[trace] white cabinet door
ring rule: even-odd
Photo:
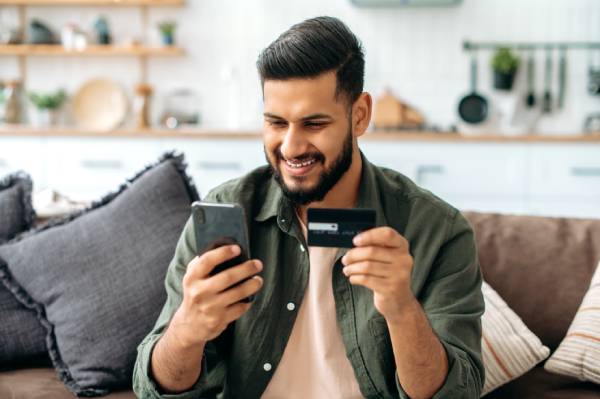
[[[533,215],[564,217],[589,218],[600,218],[600,199],[593,200],[577,199],[564,200],[548,199],[545,200],[539,199],[530,202],[526,213]]]
[[[49,155],[47,160],[48,182],[50,187],[72,198],[90,200],[98,199],[107,193],[117,190],[126,179],[132,177],[147,165],[156,162],[160,153],[156,140],[146,139],[132,139],[92,138],[79,137],[75,138],[54,138],[48,142],[47,149]]]
[[[415,164],[406,147],[400,143],[377,141],[371,141],[365,140],[363,141],[359,141],[359,147],[370,162],[376,165],[392,169],[400,172],[414,181]]]
[[[8,174],[19,170],[23,170],[31,176],[35,190],[45,188],[47,176],[44,166],[44,159],[48,151],[44,146],[44,139],[37,137],[0,137],[0,178]]]
[[[183,152],[188,165],[188,172],[192,177],[202,198],[213,188],[226,181],[242,176],[257,167],[266,163],[264,155],[262,142],[258,139],[181,139],[175,138],[162,140],[159,146],[165,151],[174,149]]]
[[[418,185],[430,191],[446,201],[462,201],[482,209],[490,208],[490,204],[512,204],[508,210],[523,209],[525,204],[528,148],[519,144],[457,143],[406,142],[365,142],[360,145],[365,148],[365,155],[375,164],[390,167],[406,175]],[[502,206],[498,211],[505,210]]]
[[[580,199],[584,198],[600,200],[600,144],[585,143],[587,144],[544,144],[537,145],[532,149],[531,188],[530,195],[533,200],[560,199]]]
[[[455,198],[451,197],[446,199],[446,201],[461,211],[468,211],[487,212],[507,214],[528,214],[529,212],[525,202],[518,199],[512,200],[509,199],[503,200],[488,198]]]

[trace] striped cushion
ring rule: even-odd
[[[486,309],[482,319],[482,355],[486,373],[482,396],[502,385],[524,374],[549,356],[550,350],[542,344],[538,337],[529,330],[517,314],[513,312],[499,295],[484,281],[482,288]]]
[[[600,384],[600,262],[599,262],[587,292],[564,339],[551,357],[544,366],[547,371],[574,377]]]

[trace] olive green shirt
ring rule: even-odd
[[[207,398],[217,396],[227,398],[260,398],[282,357],[307,286],[309,269],[309,258],[306,243],[292,205],[273,178],[268,167],[264,165],[243,177],[226,183],[211,191],[204,200],[211,202],[236,202],[244,207],[248,220],[251,256],[263,262],[264,267],[261,273],[264,283],[249,311],[232,324],[217,338],[206,345],[200,378],[189,391],[176,395],[162,394],[149,372],[152,349],[182,301],[182,281],[187,264],[197,254],[191,217],[184,228],[166,276],[167,301],[153,329],[139,345],[133,378],[133,389],[140,398]],[[447,378],[434,398],[479,398],[484,379],[484,370],[481,357],[481,316],[485,308],[480,285],[482,281],[472,229],[459,211],[398,172],[372,165],[364,157],[357,207],[376,209],[377,226],[391,226],[408,240],[414,264],[410,286],[447,353],[449,368]],[[342,271],[341,257],[347,250],[339,249],[333,269],[332,283],[337,319],[345,349],[363,396],[367,398],[408,398],[397,378],[393,349],[385,320],[374,307],[372,290],[361,286],[352,286]]]

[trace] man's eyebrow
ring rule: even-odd
[[[331,120],[335,119],[331,116],[327,114],[321,113],[314,113],[316,114],[312,114],[302,117],[301,120],[304,121],[318,119],[326,119]],[[285,120],[285,119],[277,115],[267,112],[266,112],[262,114],[266,117],[279,120]]]
[[[265,118],[266,117],[274,119],[284,120],[285,119],[277,115],[267,112],[263,113],[263,114]]]
[[[322,113],[316,113],[303,117],[302,119],[303,121],[317,119],[326,119],[333,120],[333,119],[330,115]]]

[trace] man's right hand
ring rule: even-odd
[[[250,260],[211,276],[211,271],[218,265],[239,255],[241,248],[237,245],[227,245],[206,252],[201,256],[193,258],[189,263],[182,282],[183,292],[183,299],[181,305],[174,315],[169,328],[174,335],[184,347],[191,347],[204,344],[220,335],[232,321],[238,320],[250,307],[252,303],[240,302],[244,298],[254,294],[262,287],[263,281],[261,277],[254,275],[262,270],[262,262],[257,259]],[[235,285],[246,279],[249,279],[241,284]]]

